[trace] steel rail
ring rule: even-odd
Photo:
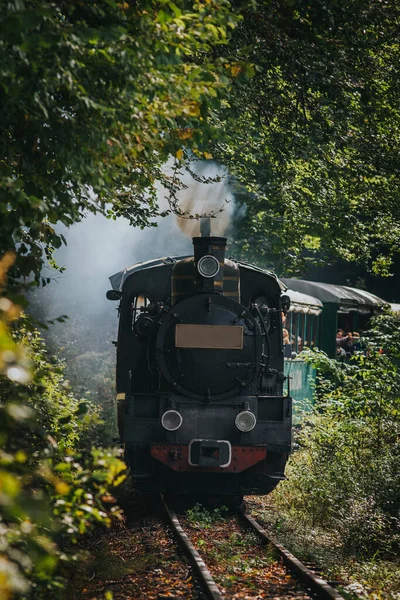
[[[282,558],[283,562],[289,571],[294,572],[301,581],[314,593],[316,597],[322,600],[344,600],[342,596],[324,580],[312,572],[282,545],[277,541],[269,536],[269,535],[254,518],[249,515],[242,509],[238,509],[238,514],[243,521],[258,533],[262,540],[272,545]]]
[[[184,531],[174,510],[162,499],[165,511],[174,534],[186,554],[196,573],[198,578],[204,589],[205,593],[210,600],[223,600],[223,597],[217,585],[213,579],[207,567],[199,554]]]

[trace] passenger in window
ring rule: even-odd
[[[367,353],[367,345],[365,341],[358,332],[353,332],[353,346],[356,353],[366,355]]]
[[[346,356],[346,352],[345,351],[342,347],[338,345],[336,348],[336,358],[338,358],[340,360],[345,360]]]
[[[300,336],[298,336],[297,342],[298,352],[301,353],[303,348],[303,344],[302,337]]]
[[[338,329],[336,336],[336,345],[339,346],[343,348],[350,341],[351,343],[351,333],[350,331],[347,335],[342,329]]]
[[[348,332],[346,336],[343,336],[342,340],[344,340],[341,346],[345,352],[347,357],[349,358],[354,354],[354,350],[352,333]]]
[[[292,345],[290,342],[289,334],[287,330],[284,327],[282,331],[283,333],[284,357],[287,358],[291,358],[292,350]]]
[[[357,332],[353,332],[352,336],[353,338],[352,343],[353,341],[353,345],[354,351],[359,351],[362,349],[361,338],[359,333]]]
[[[336,336],[336,344],[337,346],[341,346],[341,344],[343,337],[343,331],[342,329],[338,329]]]

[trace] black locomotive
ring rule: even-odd
[[[201,237],[193,238],[194,256],[163,258],[134,266],[110,277],[113,288],[106,294],[109,299],[120,300],[117,351],[117,396],[119,432],[125,448],[125,456],[136,486],[142,490],[206,496],[257,494],[268,494],[284,476],[284,468],[290,451],[292,405],[290,396],[283,394],[282,312],[287,311],[290,300],[281,294],[283,287],[273,273],[225,257],[226,238],[210,236],[205,219]]]

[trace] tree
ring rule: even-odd
[[[212,154],[227,165],[236,180],[240,202],[246,207],[246,215],[238,223],[237,251],[258,262],[271,264],[279,273],[300,273],[310,261],[321,261],[337,257],[366,264],[374,272],[387,275],[390,269],[390,257],[397,248],[400,231],[400,184],[399,29],[400,5],[384,0],[360,0],[356,2],[341,0],[267,0],[241,12],[245,17],[230,39],[231,61],[237,61],[237,69],[231,72],[232,90],[222,110],[216,111],[215,124],[227,134],[213,144]],[[253,69],[254,77],[245,85],[240,82],[244,70]]]
[[[102,0],[96,3],[64,0],[16,0],[3,3],[0,15],[0,102],[2,113],[0,131],[0,255],[9,250],[18,249],[13,277],[34,275],[38,280],[45,260],[51,260],[52,251],[64,241],[52,227],[59,221],[68,225],[80,219],[85,211],[101,211],[114,216],[125,215],[132,223],[144,227],[160,212],[156,200],[155,183],[160,180],[167,188],[177,184],[162,168],[172,155],[179,161],[182,156],[182,145],[197,154],[215,132],[206,119],[210,107],[217,107],[229,81],[226,76],[226,59],[207,60],[199,67],[193,60],[194,55],[210,53],[211,48],[226,42],[227,31],[235,25],[237,19],[230,14],[228,2],[217,0],[190,3],[185,0],[121,2]]]

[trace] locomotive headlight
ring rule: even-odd
[[[163,414],[161,418],[161,422],[164,428],[169,431],[174,431],[178,429],[182,425],[183,419],[180,413],[174,410],[168,410]]]
[[[216,257],[209,255],[204,255],[198,262],[197,268],[200,275],[206,278],[212,278],[216,276],[220,268],[220,264]]]
[[[243,411],[238,414],[235,419],[235,424],[238,429],[243,432],[249,432],[255,427],[256,423],[256,417],[252,412],[248,411]]]

